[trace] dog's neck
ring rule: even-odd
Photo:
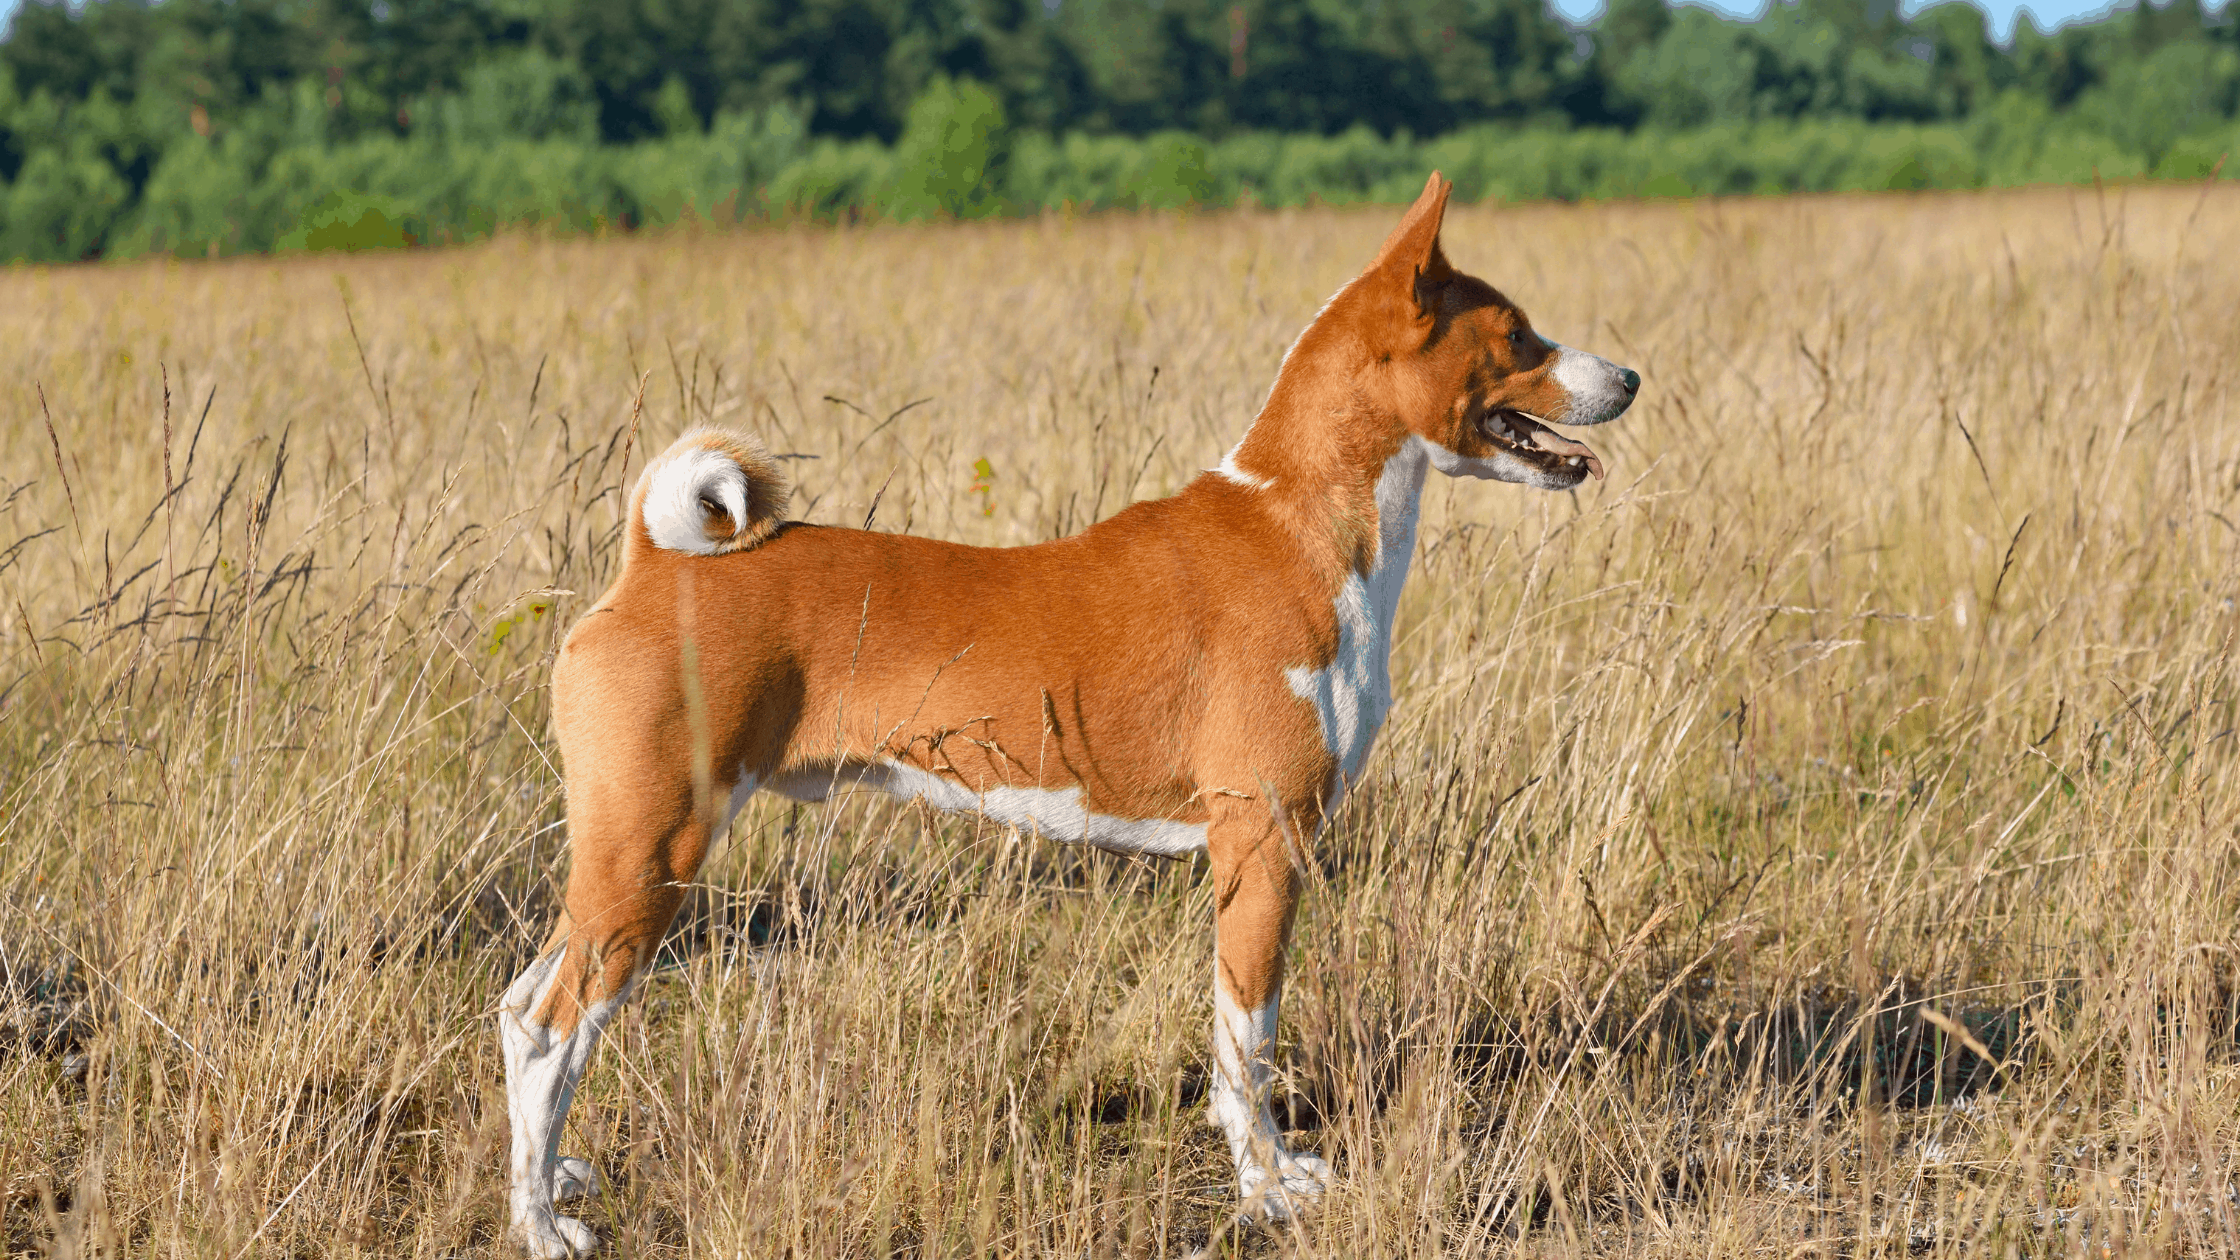
[[[1422,490],[1431,465],[1429,447],[1397,425],[1349,425],[1347,421],[1376,419],[1327,409],[1266,412],[1217,474],[1249,487],[1242,491],[1284,529],[1312,570],[1320,573],[1334,618],[1335,644],[1328,662],[1287,668],[1284,676],[1294,694],[1314,705],[1341,785],[1357,780],[1391,703],[1390,662],[1398,604],[1412,561]],[[1331,429],[1354,433],[1382,431],[1396,435],[1364,452],[1328,437]],[[1320,420],[1321,435],[1310,428],[1290,442],[1270,439],[1304,420]],[[1290,456],[1275,468],[1254,458],[1263,450]]]
[[[1339,292],[1292,347],[1258,416],[1213,473],[1246,489],[1295,536],[1317,568],[1325,569],[1336,586],[1352,573],[1380,588],[1388,584],[1395,603],[1412,554],[1420,495],[1428,466],[1428,451],[1383,401],[1373,397],[1365,381],[1374,370],[1369,349],[1349,335],[1342,309],[1353,286]]]

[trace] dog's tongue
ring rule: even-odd
[[[1542,450],[1563,455],[1583,457],[1591,475],[1598,481],[1604,479],[1604,469],[1597,455],[1585,444],[1569,439],[1539,423],[1528,419],[1529,434],[1534,444]]]

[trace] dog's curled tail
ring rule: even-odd
[[[749,435],[705,427],[688,431],[645,468],[636,491],[637,511],[647,538],[658,548],[711,557],[751,548],[769,538],[784,521],[791,493],[784,473],[759,440]]]

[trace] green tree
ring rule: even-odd
[[[99,256],[126,207],[131,190],[112,168],[97,157],[47,147],[31,154],[0,200],[0,261],[74,259]]]
[[[531,47],[506,50],[467,69],[458,90],[413,103],[411,107],[415,130],[455,142],[488,144],[509,138],[595,143],[599,138],[597,100],[590,80],[574,63],[556,58],[539,49]]]
[[[2013,86],[2015,79],[2012,63],[1990,39],[1987,15],[1973,5],[1951,0],[1920,12],[1909,24],[1911,39],[1925,42],[1931,73],[1931,89],[1939,117],[1965,117],[1986,106],[1997,93]]]
[[[2075,105],[2078,118],[2129,150],[2143,155],[2150,169],[2159,163],[2181,137],[2232,116],[2240,87],[2240,52],[2198,40],[2165,44],[2144,57],[2115,65],[2102,85],[2085,92]]]
[[[955,81],[937,77],[909,109],[908,122],[894,153],[894,183],[885,201],[888,215],[903,220],[937,217],[983,217],[1003,209],[998,193],[1008,139],[1001,105],[986,88],[969,80]]]

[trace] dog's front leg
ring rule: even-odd
[[[532,962],[507,990],[499,1013],[512,1144],[509,1165],[509,1212],[514,1235],[537,1260],[562,1260],[596,1250],[598,1238],[583,1222],[556,1214],[554,1201],[590,1193],[596,1189],[591,1165],[580,1159],[558,1159],[557,1148],[567,1112],[603,1027],[627,996],[628,978],[608,996],[587,1001],[596,985],[591,969],[564,944]],[[580,937],[573,947],[578,955],[584,952]]]
[[[1291,1152],[1284,1146],[1270,1110],[1271,1058],[1278,1017],[1284,950],[1297,897],[1297,883],[1283,825],[1263,812],[1256,820],[1249,808],[1233,807],[1209,829],[1217,914],[1214,1051],[1215,1067],[1209,1095],[1209,1119],[1223,1130],[1235,1162],[1244,1215],[1269,1220],[1288,1220],[1319,1197],[1334,1178],[1329,1164],[1315,1155]]]

